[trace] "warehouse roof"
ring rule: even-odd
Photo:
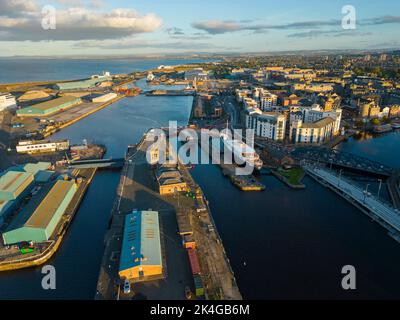
[[[96,77],[79,81],[74,81],[61,83],[57,83],[55,86],[61,90],[70,90],[82,88],[86,88],[93,87],[97,84],[102,82],[111,80],[113,78],[110,76],[104,76],[100,77]]]
[[[8,229],[9,230],[24,226],[34,228],[46,228],[65,197],[69,191],[74,185],[74,181],[63,181],[59,180],[55,182],[45,185],[36,196],[32,197],[30,201],[15,218],[10,225]]]
[[[80,100],[81,99],[76,97],[70,96],[63,96],[58,98],[41,103],[37,104],[27,107],[28,108],[32,108],[41,110],[45,111],[52,108],[57,107],[63,104],[73,102]]]
[[[159,224],[159,217],[158,212],[152,211],[134,211],[133,213],[126,216],[125,223],[122,250],[120,261],[120,270],[124,270],[143,265],[162,265],[161,246]]]
[[[54,173],[55,172],[47,170],[51,167],[51,162],[40,162],[36,163],[29,163],[17,166],[11,167],[6,171],[26,172],[34,175],[35,181],[40,182],[45,182],[49,180],[50,178]]]
[[[9,191],[13,192],[22,184],[33,174],[25,172],[8,171],[3,175],[0,178],[0,190]]]

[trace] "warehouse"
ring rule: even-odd
[[[88,89],[94,87],[99,84],[103,82],[112,80],[112,79],[111,75],[107,72],[102,75],[95,75],[88,79],[83,80],[79,81],[75,81],[60,83],[58,83],[53,87],[57,90],[67,91],[70,90],[77,90]]]
[[[40,183],[48,182],[53,175],[54,175],[54,171],[49,170],[52,166],[50,162],[40,162],[36,163],[29,163],[17,166],[10,167],[7,171],[26,172],[33,174],[35,182]]]
[[[66,209],[70,203],[76,191],[76,184],[72,181],[65,181],[59,180],[42,188],[41,192],[34,196],[30,201],[13,220],[8,228],[3,234],[3,240],[6,245],[14,244],[24,242],[43,242],[49,240]]]
[[[17,115],[23,117],[33,117],[33,116],[37,117],[50,115],[57,112],[70,108],[83,102],[80,98],[69,96],[63,96],[58,98],[41,103],[37,104],[21,109],[17,110]]]
[[[18,204],[23,197],[31,190],[31,186],[33,186],[34,181],[34,177],[33,173],[21,172],[18,170],[13,171],[9,170],[0,177],[0,225],[2,225],[7,217],[14,209]]]
[[[95,103],[103,103],[108,102],[118,97],[116,93],[109,93],[93,98],[92,97],[92,102]]]
[[[160,195],[166,195],[173,194],[176,192],[182,192],[188,190],[187,184],[183,179],[178,169],[173,167],[164,166],[160,166],[156,172],[156,176],[159,186],[159,191]]]
[[[0,226],[3,224],[6,218],[10,213],[13,209],[15,207],[16,201],[11,200],[9,201],[0,200]]]
[[[7,201],[11,200],[15,200],[22,196],[25,192],[32,184],[34,180],[33,174],[24,172],[7,171],[4,175],[0,177],[0,200]]]
[[[121,279],[127,279],[133,282],[145,281],[163,277],[163,270],[160,235],[159,222],[159,216],[158,212],[150,211],[135,211],[131,214],[128,214],[125,219],[125,223],[121,255],[120,260],[119,275]]]

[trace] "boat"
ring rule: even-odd
[[[393,129],[400,129],[400,123],[394,123],[391,125]]]
[[[384,133],[389,132],[393,130],[392,125],[388,124],[384,125],[375,126],[373,130],[374,133]]]
[[[151,72],[149,72],[147,76],[147,82],[152,82],[155,78],[154,74]]]
[[[237,139],[231,139],[227,134],[223,133],[221,135],[222,141],[224,145],[234,156],[234,161],[237,160],[243,164],[246,163],[253,167],[257,170],[261,170],[263,166],[263,162],[260,157],[253,148],[249,146],[242,141]]]
[[[189,287],[187,285],[185,288],[185,296],[187,300],[191,300],[193,295]]]

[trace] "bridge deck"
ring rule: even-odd
[[[72,161],[69,163],[69,167],[72,168],[98,168],[117,167],[121,167],[124,165],[125,159],[121,158],[119,159],[104,159],[84,160]]]
[[[322,180],[331,186],[339,190],[361,206],[365,208],[382,220],[397,231],[400,232],[400,216],[397,210],[387,204],[380,201],[373,196],[369,196],[365,194],[364,190],[352,184],[347,180],[343,178],[340,178],[328,170],[309,166],[305,168],[309,174]]]
[[[300,147],[292,151],[292,156],[298,159],[304,159],[333,165],[355,170],[389,177],[394,172],[393,168],[384,164],[371,160],[367,158],[358,156],[350,153],[333,150],[325,148],[315,147]]]

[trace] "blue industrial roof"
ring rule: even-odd
[[[4,173],[11,171],[21,172],[25,172],[30,173],[34,175],[35,181],[40,182],[45,182],[49,181],[54,172],[48,170],[51,166],[51,162],[40,162],[36,163],[29,163],[17,166],[11,167]]]
[[[161,244],[160,240],[159,219],[158,212],[150,211],[134,211],[133,213],[126,216],[125,221],[122,249],[120,260],[120,271],[129,269],[140,266],[149,265],[162,265]]]

